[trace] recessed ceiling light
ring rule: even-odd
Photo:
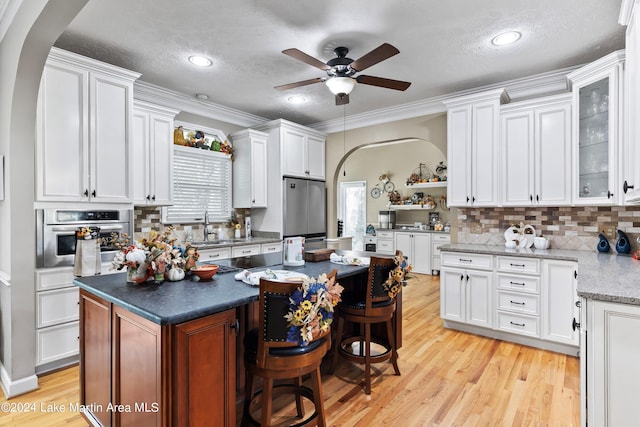
[[[198,100],[204,101],[209,99],[209,96],[205,94],[200,93],[195,95]]]
[[[496,36],[492,39],[491,43],[497,46],[501,46],[510,44],[515,42],[520,39],[522,33],[515,31],[509,31]]]
[[[201,56],[194,55],[196,56],[191,56],[188,58],[189,62],[190,62],[195,65],[204,67],[212,65],[212,61],[208,58]]]
[[[300,104],[306,102],[306,98],[302,96],[296,95],[288,97],[287,99],[288,101],[289,102],[293,104]]]

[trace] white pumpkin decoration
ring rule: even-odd
[[[174,267],[169,270],[168,275],[168,279],[171,281],[179,281],[185,278],[185,273],[183,269]]]

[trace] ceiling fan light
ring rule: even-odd
[[[356,83],[355,79],[348,77],[332,77],[325,82],[326,84],[334,95],[343,94],[348,95],[353,89]]]

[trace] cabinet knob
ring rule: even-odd
[[[572,323],[572,328],[574,332],[576,329],[580,329],[580,325],[581,326],[579,322],[578,323],[574,317]]]
[[[608,192],[607,198],[609,199],[612,198],[614,194],[609,191]]]
[[[230,328],[236,330],[236,333],[239,333],[240,328],[239,327],[239,323],[238,319],[235,319],[235,322],[231,323]]]
[[[88,197],[89,196],[89,192],[88,189],[85,189],[84,193],[83,193],[85,197]]]
[[[91,197],[96,197],[96,190],[94,189],[91,194],[93,196]]]
[[[150,200],[150,196],[149,193],[146,197],[146,200],[149,201]]]
[[[470,199],[469,199],[468,195],[466,198],[466,202],[468,203]]]
[[[532,203],[533,199],[533,195],[530,195],[530,200]]]
[[[577,308],[581,308],[581,301],[577,301],[576,300],[575,305]]]
[[[625,180],[623,184],[623,192],[626,194],[629,189],[634,189],[634,185],[629,185],[626,180]]]
[[[156,196],[154,195],[150,198],[154,201],[156,200]]]
[[[536,202],[539,202],[539,195],[536,195]]]

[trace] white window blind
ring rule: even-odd
[[[208,211],[208,218],[210,222],[223,222],[229,220],[231,216],[232,204],[232,162],[230,156],[215,152],[187,147],[174,146],[173,172],[174,188],[174,204],[163,209],[163,223],[181,223],[200,222],[204,220],[204,213]]]

